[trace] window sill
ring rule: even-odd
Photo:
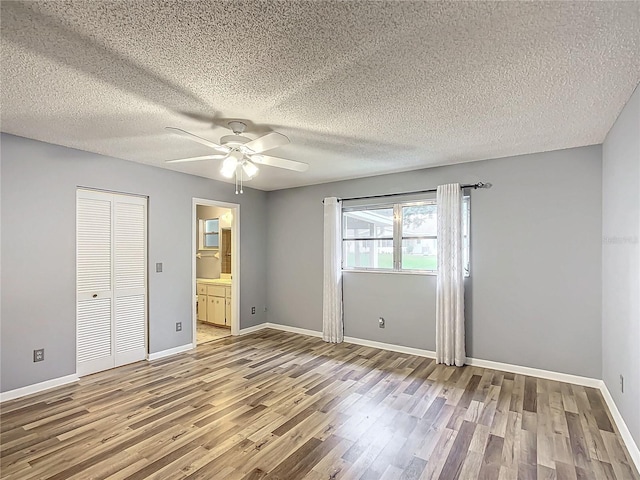
[[[342,269],[342,273],[359,273],[381,274],[404,275],[433,276],[437,276],[437,271],[403,271],[387,270],[389,271],[381,270],[353,269]],[[464,277],[465,279],[470,278],[470,274],[465,274]]]
[[[406,271],[388,270],[350,269],[342,269],[342,273],[370,273],[375,274],[412,275],[433,276],[437,276],[437,271]]]

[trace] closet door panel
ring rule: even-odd
[[[114,356],[112,348],[112,312],[111,305],[112,301],[109,297],[96,300],[82,300],[78,302],[77,311],[77,362],[79,375],[86,375],[114,367]]]
[[[115,315],[116,325],[115,324],[116,338],[116,366],[118,366],[144,359],[146,356],[146,307],[146,300],[144,295],[132,295],[134,296],[118,297],[117,299]]]
[[[91,298],[96,293],[110,294],[112,287],[112,230],[111,199],[105,195],[102,199],[98,192],[79,192],[77,202],[77,291],[80,298]],[[90,199],[84,196],[91,195]]]
[[[77,369],[79,375],[90,374],[113,366],[114,358],[112,318],[113,293],[112,288],[112,203],[110,194],[78,190],[77,197],[76,248],[77,314]]]
[[[117,291],[130,290],[144,290],[146,285],[146,209],[143,203],[128,203],[137,200],[142,202],[146,199],[132,199],[130,200],[116,199],[114,212],[115,216],[115,265],[114,269],[115,287]]]
[[[146,199],[134,197],[115,196],[114,211],[115,228],[114,243],[115,318],[116,366],[146,359]]]

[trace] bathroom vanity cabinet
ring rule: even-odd
[[[227,282],[217,282],[213,280],[198,279],[197,283],[198,305],[198,312],[197,316],[198,320],[217,326],[230,328],[231,324],[231,285]]]

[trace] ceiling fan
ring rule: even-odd
[[[226,135],[220,138],[220,145],[176,127],[164,127],[172,132],[216,150],[214,154],[165,161],[168,163],[177,163],[208,160],[222,160],[221,174],[227,178],[236,178],[236,195],[238,191],[238,180],[240,184],[240,193],[242,193],[242,184],[244,179],[250,179],[256,176],[259,170],[256,164],[264,165],[302,172],[307,170],[309,165],[305,163],[262,154],[265,151],[288,144],[289,140],[285,135],[275,132],[271,132],[252,140],[242,135],[247,125],[240,121],[229,121],[228,125],[234,135]]]

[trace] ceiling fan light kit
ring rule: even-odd
[[[237,162],[235,158],[228,156],[223,162],[221,169],[221,174],[226,178],[232,178],[236,170]]]
[[[247,160],[245,160],[242,165],[242,169],[249,179],[253,178],[257,174],[259,170],[257,166],[251,162]]]
[[[262,152],[288,144],[289,140],[286,136],[276,132],[271,132],[252,140],[242,135],[247,125],[240,121],[229,121],[228,126],[233,131],[233,135],[226,135],[220,138],[220,145],[181,129],[173,127],[165,127],[170,131],[215,150],[215,154],[210,155],[170,160],[165,163],[178,163],[207,160],[223,160],[220,172],[226,179],[235,177],[236,189],[236,194],[243,193],[242,185],[245,180],[249,180],[257,175],[259,170],[255,163],[301,172],[308,170],[308,164],[278,157],[260,155]],[[238,192],[238,184],[240,184],[240,189]]]

